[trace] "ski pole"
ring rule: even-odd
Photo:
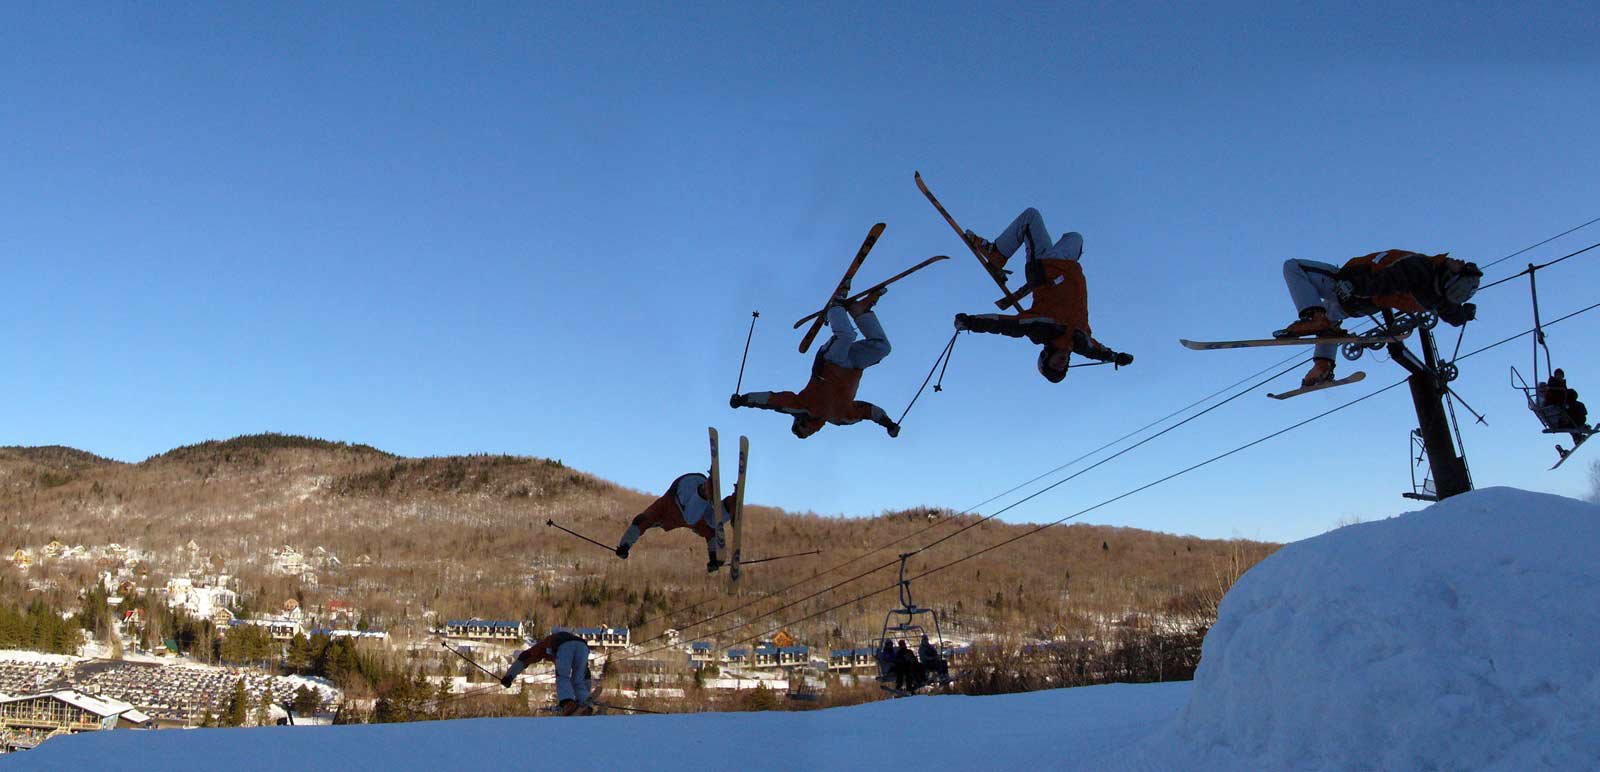
[[[960,333],[959,329],[952,336],[950,340],[941,352],[930,371],[896,423],[902,423],[909,412],[934,376],[936,372],[952,351],[956,340]],[[941,390],[936,387],[936,391]],[[940,378],[942,382],[942,373]]]
[[[547,525],[558,529],[582,540],[588,542],[608,551],[614,551],[614,548],[555,523],[552,519],[547,519]]]
[[[494,673],[481,665],[454,647],[450,646],[447,642],[441,641],[441,645],[479,670],[499,681],[502,676]]]
[[[752,317],[747,335],[747,340],[745,345],[736,386],[734,393],[737,394],[742,386],[742,377],[744,372],[750,346],[753,335],[753,331],[756,320],[759,316],[759,311],[752,311]]]
[[[789,558],[810,555],[821,554],[823,550],[815,549],[810,551],[750,560],[743,560],[739,561],[741,566],[772,561]]]

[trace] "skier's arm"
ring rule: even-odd
[[[891,436],[897,436],[899,428],[883,408],[872,403],[863,401],[854,401],[849,415],[850,423],[862,420],[869,420],[881,426],[890,431]]]
[[[809,411],[799,405],[798,395],[793,392],[784,391],[782,392],[753,392],[742,396],[742,406],[770,410],[792,415],[809,415]]]

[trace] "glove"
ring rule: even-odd
[[[630,550],[630,545],[622,544],[615,549],[615,554],[620,558],[625,560],[628,558]]]
[[[707,567],[707,573],[715,573],[723,564],[721,561],[713,557],[708,560]]]
[[[729,403],[731,408],[737,408],[746,406],[749,404],[744,395],[734,394],[730,398]]]
[[[1472,303],[1467,303],[1460,306],[1452,306],[1448,305],[1441,307],[1438,313],[1439,318],[1453,326],[1461,326],[1476,318],[1476,305]]]

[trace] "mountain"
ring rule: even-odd
[[[648,533],[627,561],[544,525],[550,519],[605,544],[614,544],[631,518],[659,494],[627,489],[550,459],[499,455],[405,458],[365,445],[270,433],[187,445],[130,465],[67,448],[9,448],[0,453],[0,547],[5,554],[54,542],[91,547],[115,542],[151,553],[142,581],[157,585],[195,560],[183,548],[193,541],[210,570],[240,577],[248,604],[272,609],[291,597],[310,608],[332,599],[360,607],[369,623],[398,633],[422,630],[432,618],[514,618],[552,624],[685,626],[737,603],[751,606],[720,620],[715,627],[754,623],[727,636],[754,635],[871,589],[883,592],[822,614],[793,631],[814,645],[858,645],[877,633],[887,606],[893,603],[895,552],[973,524],[978,518],[932,507],[860,517],[825,517],[751,505],[747,558],[819,550],[824,553],[750,567],[738,597],[729,597],[725,576],[705,576],[703,541],[686,531]],[[1006,634],[1041,637],[1099,626],[1128,616],[1212,608],[1228,582],[1275,547],[1255,542],[1206,540],[1124,528],[1076,525],[1053,528],[973,558],[917,582],[918,601],[941,609],[957,635]],[[924,571],[1032,529],[991,520],[910,561],[911,571]],[[317,584],[274,572],[272,551],[285,545],[307,554],[319,547],[338,557],[338,565],[316,573]],[[823,593],[763,620],[755,616],[862,573],[838,593]],[[809,580],[775,600],[757,603],[760,596]],[[701,602],[693,612],[657,619],[675,608]]]

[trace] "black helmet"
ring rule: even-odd
[[[1059,383],[1066,377],[1070,364],[1070,356],[1060,369],[1052,368],[1048,361],[1058,352],[1052,347],[1047,345],[1042,348],[1037,361],[1037,367],[1040,374],[1052,383]]]

